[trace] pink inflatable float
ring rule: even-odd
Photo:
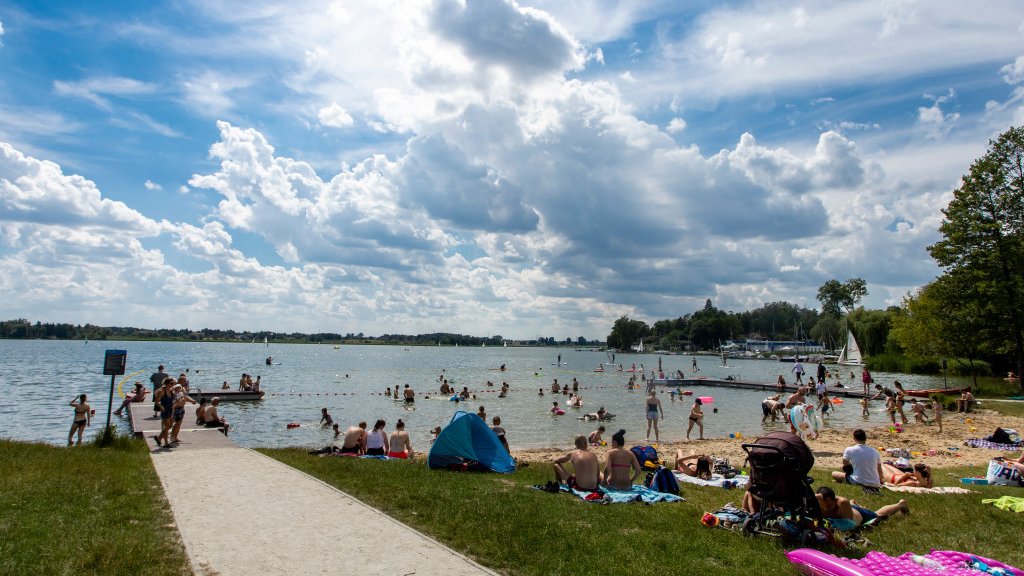
[[[787,553],[787,557],[801,573],[810,576],[883,576],[895,574],[910,576],[935,576],[940,573],[946,576],[979,576],[983,574],[1004,574],[1008,576],[1024,576],[1024,572],[1011,566],[980,556],[957,551],[942,551],[932,550],[928,555],[920,556],[909,552],[895,558],[876,551],[871,551],[862,559],[849,559],[839,557],[809,548],[802,548]]]

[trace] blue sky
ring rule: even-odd
[[[720,308],[739,311],[782,300],[817,308],[816,289],[828,279],[865,278],[870,308],[891,305],[939,273],[927,253],[957,181],[993,136],[1024,120],[1024,13],[1016,2],[992,2],[983,11],[959,2],[661,2],[427,0],[403,2],[323,2],[7,3],[0,6],[0,288],[0,317],[118,325],[382,334],[446,331],[524,339],[539,336],[603,338],[622,314],[652,322],[693,312],[709,297]]]

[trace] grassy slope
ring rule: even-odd
[[[313,457],[298,449],[276,449],[263,452],[323,480],[405,522],[498,571],[520,575],[575,574],[581,575],[668,572],[730,575],[747,573],[768,574],[793,574],[780,543],[768,537],[746,538],[734,533],[704,527],[698,522],[702,512],[715,510],[728,501],[739,503],[742,492],[683,485],[685,503],[649,505],[593,505],[563,494],[555,495],[528,488],[554,478],[550,465],[536,463],[511,475],[459,473],[429,471],[421,464]],[[1022,520],[1019,516],[980,503],[982,498],[1024,494],[1009,488],[979,487],[979,493],[967,495],[905,495],[913,514],[893,519],[867,535],[876,549],[897,555],[908,550],[926,553],[930,547],[970,551],[1024,567],[1024,554],[1019,545],[1019,530],[1009,527]],[[837,493],[851,497],[871,509],[898,500],[894,493],[868,497],[846,486],[836,486]],[[957,480],[947,474],[976,475],[977,469],[937,470],[939,485],[954,485]],[[829,482],[826,472],[816,471],[816,483]]]
[[[101,449],[91,446],[70,449],[0,440],[0,574],[36,574],[171,575],[192,574],[187,558],[157,476],[142,442],[120,443],[122,447]]]

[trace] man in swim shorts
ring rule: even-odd
[[[815,494],[824,517],[829,520],[834,528],[844,531],[853,530],[860,526],[877,518],[886,518],[898,512],[909,514],[909,508],[905,500],[901,499],[897,504],[886,505],[875,511],[858,506],[847,498],[836,495],[830,487],[824,486],[818,489]]]
[[[357,426],[350,426],[345,432],[344,439],[340,451],[344,454],[360,454],[365,451],[365,439],[366,435],[365,430],[367,425],[365,421],[361,421]]]
[[[784,408],[783,404],[779,402],[782,394],[778,394],[764,398],[762,402],[762,409],[763,415],[762,422],[765,422],[769,415],[774,423],[777,419],[777,413],[782,413]]]
[[[404,399],[405,404],[413,404],[415,400],[415,393],[413,389],[411,389],[409,384],[405,384],[403,393]]]
[[[554,460],[553,465],[556,475],[559,481],[579,490],[592,492],[597,490],[601,482],[600,465],[597,456],[588,450],[588,438],[582,435],[577,435],[574,441],[576,449]],[[562,465],[568,462],[572,464],[574,473],[569,473]]]

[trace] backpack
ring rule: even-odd
[[[633,446],[630,451],[635,455],[641,468],[655,468],[659,465],[659,461],[657,451],[653,446]],[[646,464],[650,461],[650,465]]]
[[[657,470],[647,474],[645,481],[645,486],[658,492],[672,494],[679,494],[679,484],[673,472],[664,466],[658,466]]]

